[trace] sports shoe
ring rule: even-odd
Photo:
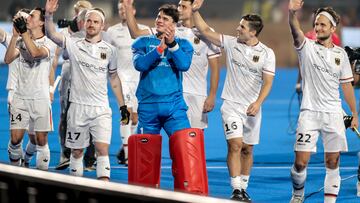
[[[293,194],[291,199],[290,202],[291,203],[303,203],[304,199],[304,196],[302,195],[297,195]]]
[[[234,189],[232,194],[230,198],[232,200],[241,201],[243,198],[241,191],[238,189]]]
[[[123,146],[118,153],[116,157],[117,157],[118,161],[118,164],[127,164],[127,160],[125,158],[125,154]]]
[[[96,161],[95,161],[91,163],[85,163],[84,171],[89,172],[97,170],[96,169]]]
[[[251,199],[247,192],[243,189],[241,191],[242,197],[243,197],[241,201],[246,202],[251,202]]]
[[[69,167],[70,163],[70,159],[62,155],[61,155],[59,163],[55,168],[55,170],[63,170]]]
[[[360,197],[360,181],[358,181],[357,184],[357,196]]]

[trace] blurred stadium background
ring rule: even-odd
[[[297,72],[297,57],[293,48],[287,20],[287,8],[288,0],[206,0],[201,12],[209,24],[218,31],[227,34],[234,34],[241,16],[246,13],[259,13],[265,21],[265,26],[260,36],[260,40],[275,51],[277,63],[277,73],[272,92],[263,107],[263,122],[260,146],[255,147],[253,174],[249,189],[250,194],[257,194],[252,198],[257,202],[288,202],[291,192],[291,184],[288,178],[289,171],[293,158],[292,151],[293,137],[285,135],[290,134],[287,126],[294,128],[298,111],[298,104],[294,95]],[[0,164],[0,203],[25,202],[73,202],[80,199],[80,202],[113,202],[117,201],[152,202],[224,202],[224,199],[199,199],[175,193],[166,193],[121,184],[107,185],[87,179],[63,176],[53,173],[22,169]],[[207,159],[210,189],[210,195],[226,199],[230,193],[230,187],[226,165],[226,146],[221,126],[221,116],[219,110],[221,103],[220,95],[226,72],[224,68],[221,73],[217,102],[213,113],[209,113],[209,128],[205,131]],[[311,14],[313,10],[321,6],[332,6],[340,13],[342,20],[341,25],[337,31],[342,41],[342,46],[360,47],[360,0],[305,0],[304,8],[301,13],[303,31],[311,30]],[[342,159],[342,174],[345,182],[342,186],[339,202],[359,202],[355,195],[355,188],[357,164],[356,154],[359,149],[358,139],[349,131],[349,151]],[[0,162],[8,163],[6,150],[8,139],[8,117],[6,107],[6,93],[5,88],[7,72],[7,66],[0,65],[0,96],[1,100],[0,117]],[[319,202],[323,200],[321,190],[324,174],[322,150],[319,146],[319,153],[312,158],[312,164],[307,187],[308,202]],[[117,106],[112,94],[111,105],[114,111],[113,126],[113,142],[110,148],[113,182],[127,183],[127,169],[117,165],[115,155],[120,145],[118,124],[119,116],[115,110]],[[10,0],[1,2],[0,11],[0,28],[11,31],[11,19],[15,11],[20,7],[32,8],[36,6],[45,6],[45,0]],[[135,0],[136,4],[138,22],[152,26],[159,6],[164,3],[172,3],[177,4],[179,0]],[[56,94],[53,108],[55,131],[49,135],[49,142],[52,155],[51,167],[57,163],[59,155],[59,148],[57,134],[57,124],[59,115],[58,94]],[[117,0],[90,0],[95,6],[103,8],[106,13],[108,27],[118,22],[117,10]],[[163,159],[162,188],[172,190],[171,163],[169,157],[165,138],[163,142]],[[59,0],[60,4],[59,9],[55,16],[55,20],[63,18],[72,19],[74,0]],[[3,63],[4,47],[0,45],[0,63]],[[95,178],[96,173],[85,173],[85,177]],[[222,58],[222,67],[225,67],[224,58]],[[59,173],[68,174],[67,170]],[[16,195],[20,192],[26,196]],[[49,171],[54,172],[53,166]]]

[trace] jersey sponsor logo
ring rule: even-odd
[[[97,66],[96,65],[81,61],[78,61],[80,65],[84,67],[93,69],[101,72],[105,72],[106,70],[106,68],[105,67]]]
[[[201,52],[197,51],[194,50],[193,55],[197,56],[201,56]]]
[[[316,70],[318,70],[329,75],[334,78],[339,79],[339,75],[336,73],[331,72],[330,70],[324,67],[322,67],[316,64],[313,64],[313,68]]]
[[[253,60],[256,64],[259,60],[259,57],[261,56],[254,55],[253,58]]]
[[[340,58],[335,58],[335,64],[339,66],[340,64]]]
[[[255,69],[250,68],[246,66],[247,65],[242,63],[238,61],[237,61],[234,59],[232,59],[232,62],[236,65],[241,68],[243,68],[247,71],[252,73],[256,73],[259,72]]]

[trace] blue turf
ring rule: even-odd
[[[296,122],[296,116],[298,112],[298,104],[296,96],[291,103],[290,120],[288,111],[290,100],[294,93],[294,89],[297,73],[296,69],[278,69],[272,91],[263,106],[263,119],[261,131],[261,140],[259,145],[255,147],[254,156],[254,166],[250,180],[248,191],[254,202],[289,202],[291,194],[291,184],[289,173],[293,158],[293,151],[294,135],[288,134],[289,128],[289,122]],[[209,128],[205,130],[205,139],[210,195],[218,197],[228,198],[231,192],[228,174],[226,166],[226,146],[221,123],[220,107],[222,102],[220,96],[226,71],[222,69],[218,97],[215,108],[209,115]],[[343,179],[339,196],[338,202],[360,202],[360,198],[356,198],[356,173],[358,162],[356,154],[359,149],[359,138],[353,133],[348,131],[349,152],[342,155],[341,160],[341,175]],[[313,155],[309,167],[306,188],[306,195],[312,194],[305,202],[323,202],[323,191],[316,193],[323,185],[325,171],[323,163],[323,156],[321,143],[319,142],[318,153]],[[0,162],[8,162],[7,153],[7,145],[9,137],[8,126],[8,116],[6,104],[7,93],[5,89],[8,69],[3,66],[0,70],[0,100],[1,104],[0,113]],[[127,183],[127,169],[121,165],[117,165],[115,156],[121,143],[119,133],[119,115],[116,102],[111,92],[110,100],[113,111],[113,136],[110,148],[112,172],[112,181]],[[53,108],[53,115],[55,131],[49,134],[49,143],[51,151],[51,172],[59,159],[59,147],[57,133],[57,125],[59,118],[59,102],[58,93],[56,93]],[[163,152],[161,182],[161,187],[165,189],[172,189],[171,163],[168,151],[168,138],[163,136]],[[85,172],[85,176],[93,178],[96,176],[95,172]],[[60,172],[68,174],[68,170]],[[357,98],[359,98],[357,90]]]

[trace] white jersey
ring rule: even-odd
[[[116,48],[103,40],[95,44],[89,42],[84,38],[79,38],[65,37],[65,43],[63,46],[68,53],[71,65],[71,77],[70,102],[71,102],[93,106],[109,106],[108,96],[107,81],[108,73],[113,73],[117,71]]]
[[[140,73],[134,68],[132,59],[133,55],[131,48],[131,46],[134,40],[131,36],[128,28],[126,23],[120,23],[108,28],[107,35],[110,39],[110,43],[117,48],[118,54],[117,61],[118,59],[118,74],[122,82],[139,82]],[[148,29],[148,27],[144,25],[138,24],[139,29]]]
[[[18,75],[18,58],[16,58],[13,62],[8,65],[9,69],[8,71],[8,75],[6,87],[7,90],[15,90],[17,85]],[[5,36],[2,42],[0,43],[3,44],[7,49],[9,45],[12,37],[9,33],[5,33]]]
[[[194,49],[194,53],[192,58],[192,62],[189,70],[183,73],[183,92],[203,96],[207,96],[207,87],[208,59],[218,57],[220,56],[221,52],[220,48],[214,45],[205,39],[201,37],[200,33],[197,28],[188,28],[181,25],[178,25],[175,30],[175,35],[182,38],[189,40],[192,45]],[[156,34],[156,29],[152,27],[152,32]]]
[[[305,109],[314,111],[329,112],[342,112],[341,107],[341,102],[339,90],[340,83],[344,83],[353,81],[353,77],[351,67],[346,52],[342,48],[335,46],[332,48],[327,48],[319,44],[312,40],[305,38],[303,44],[297,48],[298,55],[302,80],[302,84],[303,96],[301,105],[301,109]]]
[[[20,53],[18,65],[18,83],[17,88],[15,92],[15,96],[22,99],[49,99],[49,77],[51,66],[52,60],[55,54],[56,46],[50,39],[45,36],[40,38],[33,41],[37,47],[44,47],[48,52],[48,56],[42,59],[35,59],[31,56],[26,47],[22,39],[18,40],[17,45],[17,49],[19,49]]]
[[[249,46],[245,44],[237,42],[237,38],[225,35],[220,35],[221,44],[226,53],[227,74],[226,75],[225,83],[222,94],[223,99],[246,105],[250,105],[251,103],[255,102],[259,95],[263,83],[262,78],[263,74],[275,75],[275,56],[273,50],[269,48],[261,42],[254,46]]]

